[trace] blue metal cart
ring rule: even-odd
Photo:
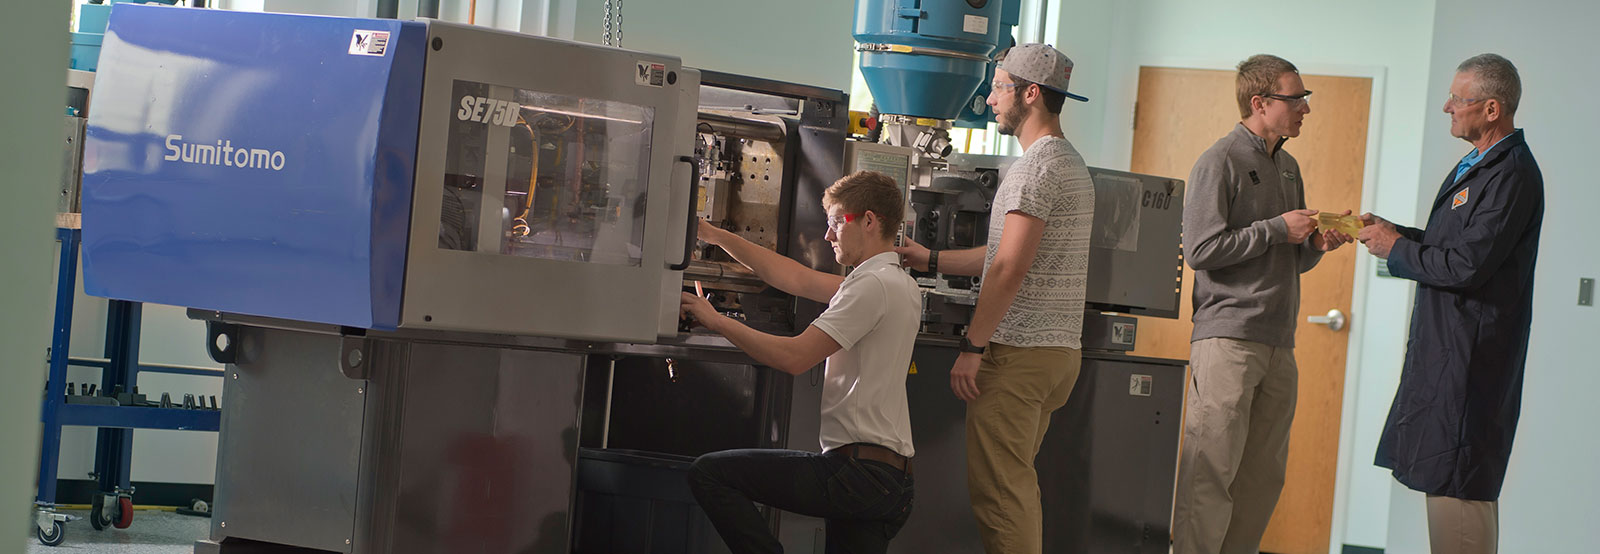
[[[130,481],[132,429],[157,429],[218,431],[221,412],[201,406],[157,407],[132,405],[135,389],[139,372],[199,375],[221,377],[223,370],[189,366],[141,364],[138,356],[142,304],[111,299],[107,318],[105,359],[69,357],[69,351],[81,229],[63,227],[56,230],[61,245],[47,388],[42,406],[43,435],[38,476],[37,515],[37,536],[41,543],[55,547],[64,540],[64,523],[77,518],[56,511],[57,474],[63,425],[98,427],[94,475],[98,481],[98,491],[91,504],[90,524],[96,529],[129,527],[132,520],[132,487]],[[70,395],[81,402],[68,401],[67,366],[102,368],[98,391],[112,395]]]

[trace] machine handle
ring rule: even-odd
[[[1347,322],[1346,316],[1339,309],[1333,309],[1328,312],[1326,316],[1310,316],[1306,319],[1308,323],[1327,325],[1331,331],[1338,331],[1344,328]]]
[[[683,271],[689,267],[692,257],[692,253],[697,241],[698,230],[697,219],[697,203],[699,191],[699,166],[696,160],[690,156],[678,156],[676,161],[689,164],[691,168],[690,178],[691,184],[688,206],[688,225],[685,231],[685,243],[681,263],[671,265],[668,269],[672,271]]]

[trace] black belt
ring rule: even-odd
[[[886,464],[909,475],[912,471],[911,459],[901,455],[889,448],[869,443],[853,443],[836,448],[832,451],[856,459],[873,461]]]

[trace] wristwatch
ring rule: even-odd
[[[965,353],[973,353],[982,354],[986,352],[987,346],[979,346],[972,344],[967,337],[964,336],[959,339],[958,350]]]

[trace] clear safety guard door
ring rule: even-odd
[[[648,342],[674,334],[690,213],[687,208],[694,167],[684,159],[691,155],[698,77],[672,58],[529,36],[482,32],[434,22],[427,67],[402,321],[402,327],[451,329],[607,341]]]

